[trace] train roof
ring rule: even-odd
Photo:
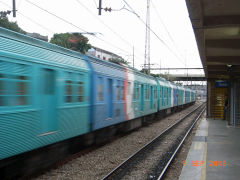
[[[114,72],[105,72],[109,70],[108,68],[112,68],[116,70],[120,70],[125,71],[126,69],[128,73],[132,73],[137,79],[135,80],[140,81],[143,83],[149,83],[156,84],[156,81],[154,77],[143,73],[136,69],[124,64],[118,64],[110,62],[109,62],[105,60],[100,59],[94,56],[86,56],[87,60],[88,58],[90,62],[91,63],[93,68],[95,72],[111,75],[113,75],[116,73]]]
[[[79,68],[87,70],[89,69],[87,62],[82,58],[81,54],[75,51],[70,50],[53,44],[37,39],[0,27],[0,52],[3,54],[10,54],[20,58],[22,56],[24,60],[28,60],[35,61],[39,63],[46,63],[54,65],[61,65],[65,67],[69,67],[79,69]]]

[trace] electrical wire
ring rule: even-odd
[[[24,0],[20,0],[17,5],[17,9],[19,10],[22,2]]]
[[[96,8],[98,8],[98,6],[96,2],[96,0],[93,0],[95,5],[96,5]]]
[[[122,36],[115,31],[109,26],[101,19],[97,18],[99,17],[95,15],[88,7],[78,0],[75,1],[78,3],[84,8],[96,19],[101,23],[107,28],[115,35],[120,39],[126,44],[130,47],[132,48],[133,46],[133,44],[124,39]]]
[[[182,56],[184,56],[180,53],[182,52],[179,52],[178,46],[176,44],[170,33],[167,28],[163,20],[159,14],[154,3],[153,4],[153,0],[151,1],[150,1],[155,11],[155,12],[157,15],[160,21],[168,35],[169,38],[173,44],[180,54]]]
[[[47,10],[32,2],[28,0],[25,1],[32,5],[38,8],[43,11],[44,11],[49,14],[70,25],[84,32],[85,33],[89,32],[80,27],[61,17]],[[110,45],[115,48],[123,52],[128,53],[129,53],[129,52],[117,46],[116,45],[101,38],[93,35],[94,34],[89,34],[89,35],[102,41],[109,45]]]
[[[136,12],[126,1],[127,0],[123,0],[124,2],[131,10],[138,18],[145,26],[146,27],[153,33],[162,44],[166,46],[169,51],[173,53],[176,58],[184,64],[184,63],[178,56],[169,46],[166,42],[157,35],[146,23]]]
[[[37,25],[43,29],[44,29],[51,33],[55,33],[53,31],[46,27],[40,24],[29,17],[25,15],[22,13],[20,13],[22,12],[18,10],[18,14],[19,14],[33,23]],[[1,1],[0,2],[1,3],[8,7],[9,8],[11,8],[11,6]]]
[[[84,32],[88,32],[87,31],[80,27],[75,25],[69,21],[56,15],[53,13],[52,13],[49,11],[43,8],[32,2],[28,0],[25,1],[36,7],[42,10],[43,11],[44,11],[49,14],[61,20],[62,21],[63,21],[68,24],[75,27],[76,28]]]
[[[120,39],[128,45],[132,47],[132,44],[127,41],[120,35],[116,32],[102,20],[98,18],[97,17],[90,9],[81,2],[78,0],[75,1],[78,3],[88,11],[91,15],[105,26],[114,34]]]

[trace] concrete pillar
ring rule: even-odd
[[[211,108],[210,104],[211,100],[211,87],[212,89],[211,85],[211,81],[207,80],[207,117],[211,117]]]

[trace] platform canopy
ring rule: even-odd
[[[198,46],[202,63],[204,68],[205,74],[208,79],[228,79],[232,77],[240,78],[240,0],[186,0],[186,2],[194,31]]]

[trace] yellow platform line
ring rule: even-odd
[[[206,180],[206,175],[207,161],[207,142],[205,142],[204,147],[204,151],[203,158],[204,164],[201,171],[201,180]],[[208,137],[208,130],[209,124],[207,120],[206,129],[206,137]]]
[[[207,144],[206,142],[204,146],[204,150],[203,159],[204,163],[202,167],[201,174],[201,180],[206,180],[206,170],[207,162],[206,158],[207,154]]]

